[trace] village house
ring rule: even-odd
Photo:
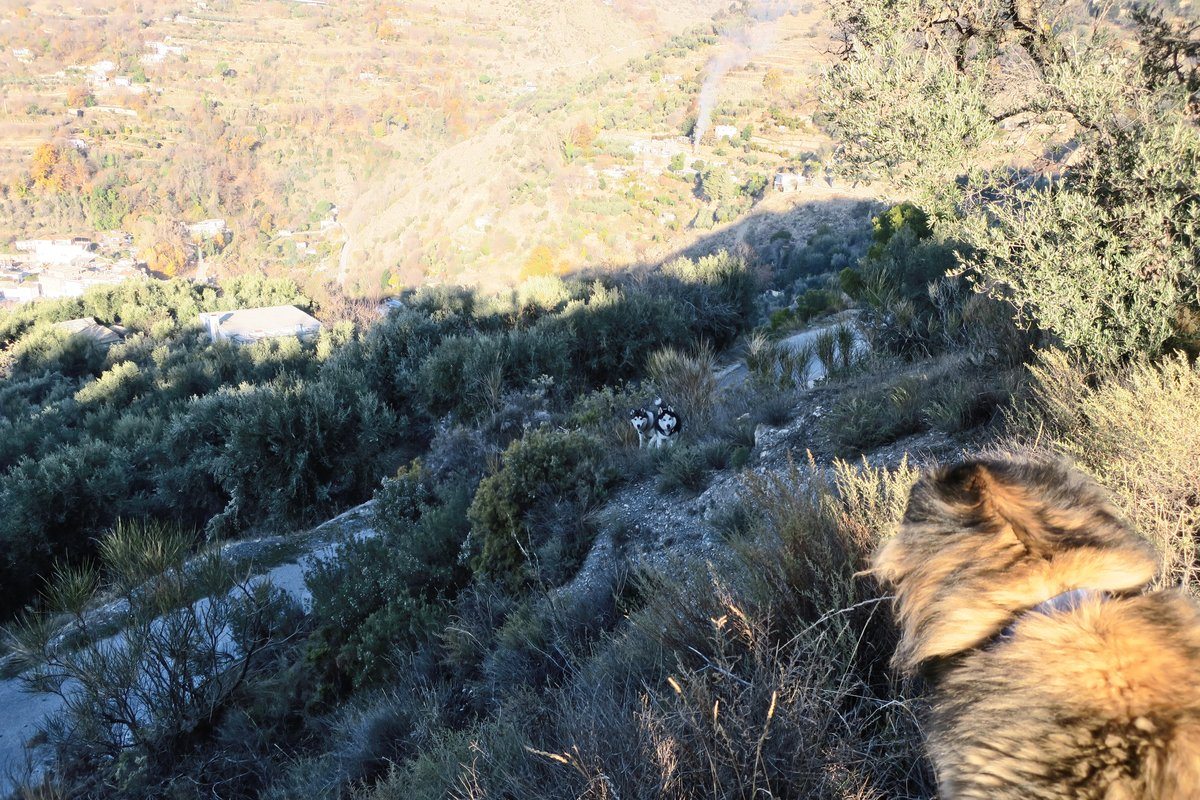
[[[18,282],[0,279],[0,301],[9,302],[26,302],[41,297],[39,283],[35,281],[29,282]]]
[[[99,88],[106,87],[110,81],[110,74],[116,70],[116,64],[109,60],[102,60],[88,67],[86,77],[87,82],[94,87]]]
[[[218,218],[207,219],[187,226],[189,234],[194,240],[203,241],[223,235],[227,228],[225,220]]]
[[[150,52],[143,54],[140,58],[141,63],[149,65],[162,63],[168,55],[183,55],[185,51],[183,47],[168,44],[163,41],[152,41],[145,42],[146,47]]]
[[[668,167],[672,158],[678,155],[690,152],[690,143],[682,137],[638,139],[631,142],[628,147],[630,152],[637,160],[637,166],[640,172],[655,175],[662,174]]]
[[[87,263],[95,258],[96,244],[87,238],[78,237],[71,239],[42,239],[20,240],[14,244],[18,251],[30,253],[32,262],[39,265],[66,265]]]
[[[55,327],[72,335],[77,335],[91,340],[103,347],[108,347],[122,340],[125,329],[119,326],[107,326],[100,324],[94,317],[84,317],[56,323]]]
[[[103,248],[110,251],[118,251],[131,247],[133,243],[133,237],[130,233],[120,230],[114,230],[101,233],[99,237],[99,245]]]
[[[95,286],[111,286],[120,284],[132,278],[144,276],[144,272],[130,259],[113,262],[106,259],[100,259],[84,264],[52,265],[45,268],[36,276],[40,289],[40,296],[49,298],[76,297],[80,296],[89,288]]]
[[[678,137],[660,139],[639,139],[632,142],[629,146],[630,152],[636,156],[640,156],[664,159],[669,159],[679,153],[687,153],[691,148],[684,144],[685,140]]]
[[[294,336],[302,340],[313,339],[322,328],[322,322],[292,305],[276,306],[203,313],[199,315],[199,321],[206,329],[212,342],[227,341],[236,344],[246,344],[269,338],[280,338]]]
[[[775,173],[772,184],[775,191],[780,192],[794,192],[798,191],[808,183],[807,179],[801,174],[785,172]]]
[[[713,127],[713,133],[716,140],[738,138],[739,132],[735,125],[717,125]]]
[[[28,256],[13,254],[0,254],[0,301],[13,302],[23,302],[40,297],[40,287],[36,279],[30,279],[33,273],[29,272]]]
[[[130,259],[114,261],[97,253],[97,244],[86,237],[20,240],[14,244],[19,254],[4,258],[6,268],[0,272],[1,291],[5,300],[27,301],[41,297],[54,298],[81,296],[88,287],[100,285],[115,285],[145,273]]]

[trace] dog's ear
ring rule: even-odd
[[[998,529],[1007,527],[1033,557],[1046,557],[1051,547],[1042,534],[1045,527],[1037,512],[1041,504],[1031,490],[1030,476],[1014,474],[1014,465],[979,461],[968,461],[952,467],[942,473],[937,483],[943,501],[961,508],[974,509],[972,516],[981,524]]]

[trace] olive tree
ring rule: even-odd
[[[1097,4],[1087,7],[1065,0],[970,0],[966,4],[929,0],[829,0],[842,45],[840,59],[822,81],[822,105],[839,142],[841,165],[860,173],[887,174],[930,211],[940,234],[969,244],[961,267],[979,291],[1011,301],[1019,318],[1102,362],[1200,344],[1200,272],[1196,259],[1200,223],[1200,135],[1197,124],[1196,27],[1142,7],[1128,21]]]

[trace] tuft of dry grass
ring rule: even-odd
[[[720,398],[720,387],[716,377],[716,359],[712,348],[706,345],[687,352],[671,347],[666,347],[652,353],[647,363],[647,373],[650,381],[662,398],[676,407],[689,423],[701,425],[709,421]]]
[[[1031,402],[1012,413],[1012,423],[1028,445],[1065,454],[1112,492],[1114,499],[1135,528],[1157,546],[1165,561],[1159,585],[1181,586],[1200,596],[1200,565],[1197,541],[1200,536],[1200,396],[1200,369],[1180,353],[1156,364],[1144,362],[1096,374],[1062,351],[1047,351],[1032,366]]]

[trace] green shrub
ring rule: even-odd
[[[862,295],[866,287],[865,283],[859,272],[852,268],[848,267],[842,270],[838,275],[839,286],[846,295],[853,299],[859,299]]]
[[[277,382],[247,391],[223,391],[210,400],[224,411],[228,428],[223,448],[212,461],[211,470],[230,498],[223,513],[209,522],[209,529],[216,531],[259,521],[306,521],[362,494],[379,479],[380,457],[385,451],[398,420],[373,394],[324,382],[293,384]],[[261,469],[264,463],[274,465],[270,470]]]
[[[376,526],[387,534],[396,535],[408,531],[412,524],[419,520],[424,512],[434,501],[434,497],[430,489],[424,484],[420,462],[415,462],[407,467],[398,470],[395,478],[383,480],[380,486],[375,492],[372,516]]]
[[[929,238],[932,234],[928,216],[923,210],[909,202],[903,202],[872,218],[872,236],[873,244],[868,253],[868,258],[877,259],[883,255],[883,249],[901,229],[908,229],[918,241]]]
[[[105,357],[104,349],[89,337],[71,334],[48,326],[38,328],[21,338],[11,351],[14,374],[30,375],[45,372],[56,372],[70,378],[82,378],[100,373]]]
[[[670,448],[669,453],[662,463],[658,490],[665,492],[680,490],[694,494],[703,491],[708,485],[712,471],[723,469],[730,464],[732,449],[726,442],[714,441],[701,444],[679,445]]]
[[[582,433],[539,429],[512,443],[503,455],[500,471],[482,480],[468,513],[478,550],[472,561],[472,568],[479,574],[497,578],[515,587],[522,587],[533,577],[528,555],[545,545],[553,531],[539,530],[530,524],[535,512],[557,504],[563,504],[579,512],[600,497],[615,477],[607,464],[604,451],[594,439]]]
[[[1074,155],[1060,158],[1053,178],[1034,176],[1024,169],[995,169],[995,147],[1012,143],[1008,116],[992,113],[1006,90],[986,77],[1014,57],[1006,48],[964,47],[959,32],[941,27],[932,8],[868,0],[840,4],[833,20],[848,45],[840,62],[826,73],[822,91],[823,107],[842,144],[841,156],[852,169],[888,169],[933,213],[939,235],[965,241],[976,290],[1011,303],[1022,323],[1032,324],[1097,362],[1116,363],[1136,356],[1160,356],[1169,347],[1197,348],[1190,320],[1200,311],[1200,274],[1194,242],[1200,234],[1192,188],[1200,181],[1200,136],[1180,48],[1195,47],[1186,27],[1173,31],[1159,12],[1141,9],[1125,42],[1111,25],[1053,25],[1051,7],[1030,7],[1028,16],[993,15],[970,32],[972,41],[1013,41],[1018,57],[1032,65],[1023,83],[1029,96],[1056,96],[1058,103],[1029,109],[1026,124],[1055,126],[1067,107],[1078,126],[1077,137],[1055,135],[1050,143]],[[901,217],[905,229],[919,220]]]
[[[323,627],[338,672],[355,687],[380,683],[394,674],[400,653],[411,650],[431,637],[443,621],[444,609],[440,602],[455,597],[469,576],[458,560],[469,529],[466,514],[470,497],[464,486],[445,486],[440,497],[425,485],[419,464],[401,470],[395,479],[385,480],[376,493],[372,517],[380,534],[341,543],[330,557],[314,560],[304,575],[312,597],[313,616]]]
[[[606,386],[576,398],[567,418],[568,427],[584,430],[613,447],[628,447],[637,445],[636,431],[627,423],[630,410],[645,403],[645,394],[631,386]]]
[[[147,388],[148,382],[136,363],[128,360],[117,364],[107,370],[97,379],[84,385],[75,395],[76,401],[83,405],[105,403],[117,407],[126,405],[132,401],[135,396]]]

